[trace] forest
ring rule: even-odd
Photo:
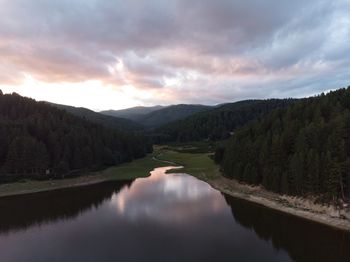
[[[275,110],[263,118],[255,121],[237,130],[225,148],[218,149],[215,157],[226,176],[246,183],[264,186],[266,189],[283,194],[303,196],[316,196],[321,200],[335,200],[349,198],[350,176],[350,87],[313,97],[303,99],[292,104],[287,108]]]
[[[63,110],[53,107],[46,103],[23,97],[15,93],[3,95],[0,91],[0,181],[12,181],[23,176],[36,178],[61,177],[65,175],[73,174],[81,170],[88,170],[97,169],[129,161],[139,158],[152,151],[152,145],[146,138],[129,133],[107,128],[101,125],[92,123],[82,118],[70,114]]]
[[[153,133],[153,139],[155,143],[179,142],[183,142],[207,140],[216,141],[228,138],[236,128],[244,125],[253,120],[263,116],[275,109],[279,108],[283,108],[294,102],[294,99],[270,99],[268,100],[248,100],[222,105],[215,108],[198,113],[181,120],[175,121],[156,129]]]

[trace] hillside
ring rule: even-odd
[[[136,122],[148,129],[153,129],[168,123],[181,119],[185,118],[196,113],[205,111],[211,108],[210,106],[200,105],[194,105],[180,104],[178,105],[173,105],[165,107],[160,106],[148,107],[136,107],[128,109],[121,110],[115,111],[112,110],[108,111],[102,111],[101,113],[109,115],[117,116],[126,118],[131,119]]]
[[[136,121],[140,119],[145,115],[157,110],[159,110],[166,107],[161,106],[157,106],[149,107],[137,106],[139,107],[135,107],[119,110],[110,110],[102,111],[99,113],[106,115],[117,117],[124,118]]]
[[[311,194],[322,200],[350,199],[350,92],[349,88],[314,97],[301,100],[284,109],[276,110],[267,116],[236,131],[234,135],[230,140],[224,152],[221,164],[223,170],[227,176],[251,184],[262,185],[269,190],[284,194],[307,196]],[[219,162],[221,157],[216,155]],[[222,151],[217,153],[222,156]]]
[[[198,105],[193,105],[181,104],[177,105],[174,105],[158,110],[152,112],[142,117],[138,122],[148,128],[155,128],[174,121],[185,118],[196,113],[205,111],[211,108],[210,106]]]
[[[108,128],[124,131],[139,131],[143,129],[143,127],[135,122],[124,118],[111,116],[96,112],[86,108],[80,107],[76,107],[51,103],[47,103],[60,109],[62,109],[76,116],[84,118],[87,120],[97,124],[100,124]]]
[[[33,176],[52,177],[64,175],[73,170],[98,168],[117,164],[141,157],[151,150],[150,144],[143,138],[117,131],[92,123],[42,102],[37,102],[32,99],[22,97],[16,94],[6,95],[0,94],[0,181],[10,180],[19,176]],[[50,170],[49,175],[45,170]]]
[[[173,141],[182,142],[205,140],[218,140],[228,138],[233,131],[238,127],[260,117],[277,108],[282,108],[287,106],[295,100],[291,99],[285,99],[281,100],[277,99],[270,99],[268,100],[248,100],[222,105],[200,113],[195,114],[184,119],[167,124],[156,129],[154,136],[155,141],[160,143]]]

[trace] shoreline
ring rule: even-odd
[[[270,192],[265,190],[260,187],[255,187],[238,183],[237,181],[232,181],[224,177],[213,180],[203,180],[215,189],[230,196],[247,201],[281,212],[307,220],[325,225],[333,228],[334,229],[350,232],[350,214],[349,210],[336,210],[334,207],[314,204],[309,204],[313,201],[300,198],[285,196]],[[229,184],[226,184],[227,180],[229,180]],[[234,184],[233,188],[230,184]]]
[[[80,176],[75,178],[71,178],[51,180],[35,181],[29,180],[25,182],[19,182],[4,184],[0,184],[0,198],[38,193],[86,186],[115,181],[123,181],[147,177],[151,175],[151,171],[156,168],[165,166],[169,164],[181,167],[178,163],[157,158],[159,154],[151,154],[142,159],[136,160],[130,163],[122,164],[118,166],[114,166],[101,171],[91,172],[89,174]],[[124,175],[130,171],[135,172],[135,164],[140,166],[135,174],[129,175]],[[151,160],[151,164],[146,163]],[[109,174],[109,172],[113,172],[113,174]],[[12,187],[16,187],[15,189],[11,189]]]
[[[236,180],[225,178],[219,170],[219,168],[209,157],[204,154],[182,154],[172,152],[163,152],[166,160],[171,159],[175,164],[183,166],[183,168],[174,170],[168,170],[168,173],[186,173],[195,177],[207,183],[215,189],[230,196],[247,201],[281,212],[330,227],[334,229],[350,232],[350,206],[346,209],[338,210],[333,206],[328,206],[319,204],[315,204],[313,200],[304,198],[282,195],[265,190],[262,186],[254,186],[240,183]],[[191,158],[203,158],[199,161],[191,162]]]
[[[84,181],[70,184],[58,185],[55,184],[55,181],[60,181],[58,180],[49,180],[44,182],[51,182],[50,186],[40,189],[26,189],[18,191],[16,191],[8,193],[0,193],[0,198],[4,198],[8,197],[24,195],[33,194],[52,191],[66,189],[71,188],[88,186],[107,182],[111,181],[116,181],[118,180],[106,179],[95,179],[97,180]],[[6,183],[5,185],[2,185],[2,187],[6,187]],[[23,182],[26,183],[32,183],[30,182]]]
[[[148,177],[153,169],[159,167],[167,166],[169,163],[165,163],[161,160],[154,158],[154,154],[150,154],[144,158],[135,160],[129,163],[125,163],[117,166],[113,166],[101,171],[91,172],[75,178],[71,178],[52,180],[36,181],[30,180],[23,182],[19,182],[4,184],[0,184],[0,198],[22,195],[38,193],[76,187],[80,187],[103,183],[107,182],[131,180],[139,178]]]
[[[179,168],[168,169],[168,173],[186,173],[197,178],[207,183],[212,187],[217,190],[233,197],[261,205],[268,208],[304,219],[318,223],[340,230],[350,232],[350,209],[337,210],[332,206],[328,206],[316,204],[310,199],[305,199],[281,195],[266,190],[259,186],[252,186],[245,184],[223,177],[214,163],[205,167],[198,168],[198,163],[192,164],[187,154],[182,155],[183,159],[178,159],[167,156],[163,159],[157,158],[162,156],[162,154],[153,154],[143,159],[137,160],[131,163],[109,168],[105,170],[76,178],[60,180],[36,181],[29,181],[22,183],[0,185],[0,198],[58,190],[68,188],[87,186],[112,181],[136,179],[142,177],[148,177],[154,168],[166,166],[170,164]],[[204,155],[199,156],[204,158]]]

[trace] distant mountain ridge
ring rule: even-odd
[[[134,120],[134,121],[139,119],[144,115],[148,114],[157,110],[159,110],[164,108],[167,106],[162,106],[159,105],[155,106],[147,107],[143,106],[139,106],[125,109],[117,110],[109,110],[101,111],[100,113],[102,114],[111,116],[116,117],[126,118],[127,119]]]
[[[168,107],[158,110],[152,112],[146,115],[141,119],[140,123],[147,127],[148,128],[155,128],[177,120],[186,118],[187,117],[194,114],[205,111],[211,108],[210,106],[198,105],[194,105],[181,104],[177,105],[169,106]]]
[[[117,116],[122,116],[129,119],[134,121],[142,125],[148,129],[152,129],[180,119],[182,119],[194,114],[205,111],[212,108],[211,106],[200,105],[186,104],[179,104],[177,105],[165,106],[143,107],[134,107],[129,109],[117,110],[101,111],[102,114]]]
[[[86,108],[80,107],[75,107],[71,106],[52,103],[46,102],[48,104],[57,108],[65,110],[67,112],[79,117],[84,118],[89,121],[99,124],[109,128],[124,131],[140,131],[144,128],[141,125],[133,121],[124,118],[111,116],[96,112]]]

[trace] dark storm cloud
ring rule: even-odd
[[[303,96],[349,84],[350,38],[350,3],[345,0],[326,1],[318,0],[303,1],[269,0],[240,1],[236,0],[195,0],[151,1],[71,0],[50,1],[46,0],[0,0],[0,83],[11,83],[26,73],[44,82],[79,82],[96,79],[115,86],[130,85],[143,90],[157,90],[158,94],[144,103],[168,103],[183,102],[216,103],[253,97]]]

